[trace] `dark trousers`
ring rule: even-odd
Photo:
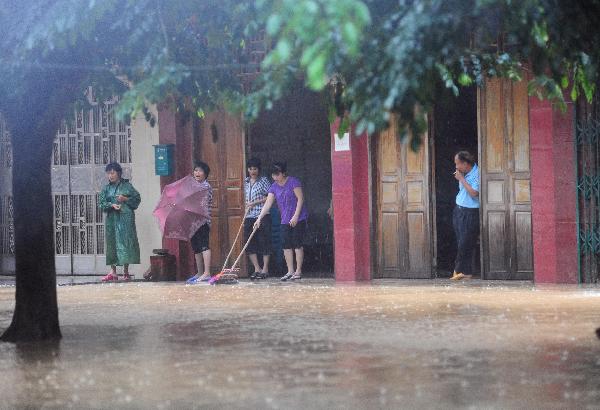
[[[467,275],[471,275],[473,270],[473,255],[480,230],[479,223],[479,208],[467,208],[456,205],[453,214],[453,225],[457,242],[457,254],[455,264],[455,271]]]

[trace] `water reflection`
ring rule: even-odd
[[[530,285],[492,286],[458,286],[396,283],[356,286],[307,281],[303,284],[285,285],[271,284],[213,287],[139,283],[110,286],[63,287],[59,288],[63,341],[48,346],[0,344],[1,407],[98,408],[435,408],[593,408],[600,399],[600,345],[593,332],[600,322],[598,289],[563,289],[532,290]],[[6,326],[12,306],[11,296],[0,288],[0,327]]]

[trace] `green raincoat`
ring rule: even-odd
[[[137,209],[141,201],[140,194],[127,179],[122,179],[115,184],[110,183],[106,185],[99,195],[99,206],[105,214],[105,232],[106,254],[106,265],[140,264],[140,252],[136,229],[134,209]],[[120,203],[115,199],[119,195],[123,195],[129,197],[126,202]],[[116,210],[112,208],[112,204],[121,204],[121,210]]]

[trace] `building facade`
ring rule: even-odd
[[[319,227],[316,234],[326,238],[327,204],[330,197],[333,208],[333,240],[324,239],[318,247],[335,249],[333,260],[319,254],[321,274],[330,269],[338,281],[357,281],[378,278],[426,278],[445,277],[451,272],[455,246],[450,218],[458,185],[452,176],[454,153],[465,148],[477,155],[481,173],[481,230],[478,255],[475,261],[484,280],[528,280],[540,283],[576,283],[580,281],[577,212],[577,182],[575,174],[575,107],[569,103],[565,112],[554,109],[549,103],[528,95],[526,82],[517,83],[493,78],[481,89],[466,89],[458,99],[441,100],[429,119],[429,130],[419,151],[414,152],[399,140],[397,131],[393,127],[376,135],[337,135],[337,124],[325,124],[325,108],[302,89],[259,119],[257,124],[243,127],[238,120],[224,113],[215,113],[195,122],[180,122],[167,112],[159,113],[160,142],[175,144],[178,173],[164,183],[189,173],[193,159],[203,159],[218,170],[210,179],[217,192],[215,207],[218,223],[212,239],[216,253],[215,264],[222,260],[234,237],[243,211],[242,181],[245,175],[244,159],[256,155],[267,164],[274,160],[288,160],[290,174],[303,178],[312,221]],[[193,271],[193,260],[186,244],[164,244],[180,258],[180,270]],[[327,138],[330,146],[314,149],[320,138]],[[322,159],[308,163],[315,156]]]
[[[539,283],[597,282],[600,250],[600,220],[597,206],[600,196],[599,160],[600,126],[597,105],[569,104],[564,112],[528,94],[526,84],[492,78],[481,89],[463,89],[459,97],[442,96],[429,117],[429,129],[419,150],[414,152],[398,139],[398,131],[393,127],[376,135],[337,135],[338,126],[327,121],[327,110],[320,96],[298,86],[254,123],[243,125],[240,119],[221,111],[208,114],[203,118],[179,115],[166,108],[156,110],[157,126],[151,127],[142,119],[126,126],[111,119],[110,101],[98,103],[90,110],[76,113],[74,123],[67,123],[58,131],[52,156],[57,270],[65,274],[104,273],[102,219],[95,206],[95,196],[104,182],[103,165],[111,160],[121,161],[143,199],[137,215],[142,261],[135,274],[146,271],[153,248],[166,247],[177,257],[178,279],[184,279],[195,272],[193,253],[187,242],[162,239],[151,214],[163,186],[190,173],[195,160],[203,160],[211,166],[209,181],[214,188],[213,221],[210,240],[213,251],[213,272],[218,271],[231,246],[237,254],[242,244],[233,242],[242,220],[244,207],[243,182],[247,158],[260,157],[266,174],[272,161],[287,161],[290,174],[302,180],[309,212],[309,232],[306,249],[306,269],[311,276],[334,277],[339,281],[361,281],[382,278],[432,278],[448,276],[456,251],[450,219],[458,186],[452,175],[454,152],[466,149],[476,154],[481,173],[479,250],[474,261],[483,279],[527,280]],[[10,191],[10,144],[7,130],[0,128],[0,260],[3,273],[14,270]],[[172,175],[155,177],[153,144],[174,144],[174,169]],[[275,223],[273,275],[283,268]],[[332,205],[333,221],[327,215]]]

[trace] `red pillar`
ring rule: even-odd
[[[530,111],[531,179],[534,264],[534,282],[539,283],[578,283],[578,263],[576,213],[576,179],[574,165],[574,141],[575,137],[574,116],[574,105],[568,102],[566,113],[553,109],[549,101],[542,101],[535,97],[529,97]]]
[[[159,140],[159,144],[174,144],[174,158],[173,175],[160,177],[161,190],[167,185],[183,177],[192,171],[192,141],[193,131],[191,121],[183,124],[180,117],[169,108],[159,109],[158,114]],[[171,254],[175,255],[177,262],[177,280],[183,280],[195,273],[195,262],[193,252],[189,243],[184,241],[163,238],[162,243],[163,248],[168,249]]]
[[[368,136],[364,134],[357,138],[353,135],[348,138],[348,146],[336,142],[336,133],[339,126],[339,121],[331,126],[332,168],[332,191],[334,218],[335,281],[362,281],[371,279],[370,206],[369,183],[369,151]]]

